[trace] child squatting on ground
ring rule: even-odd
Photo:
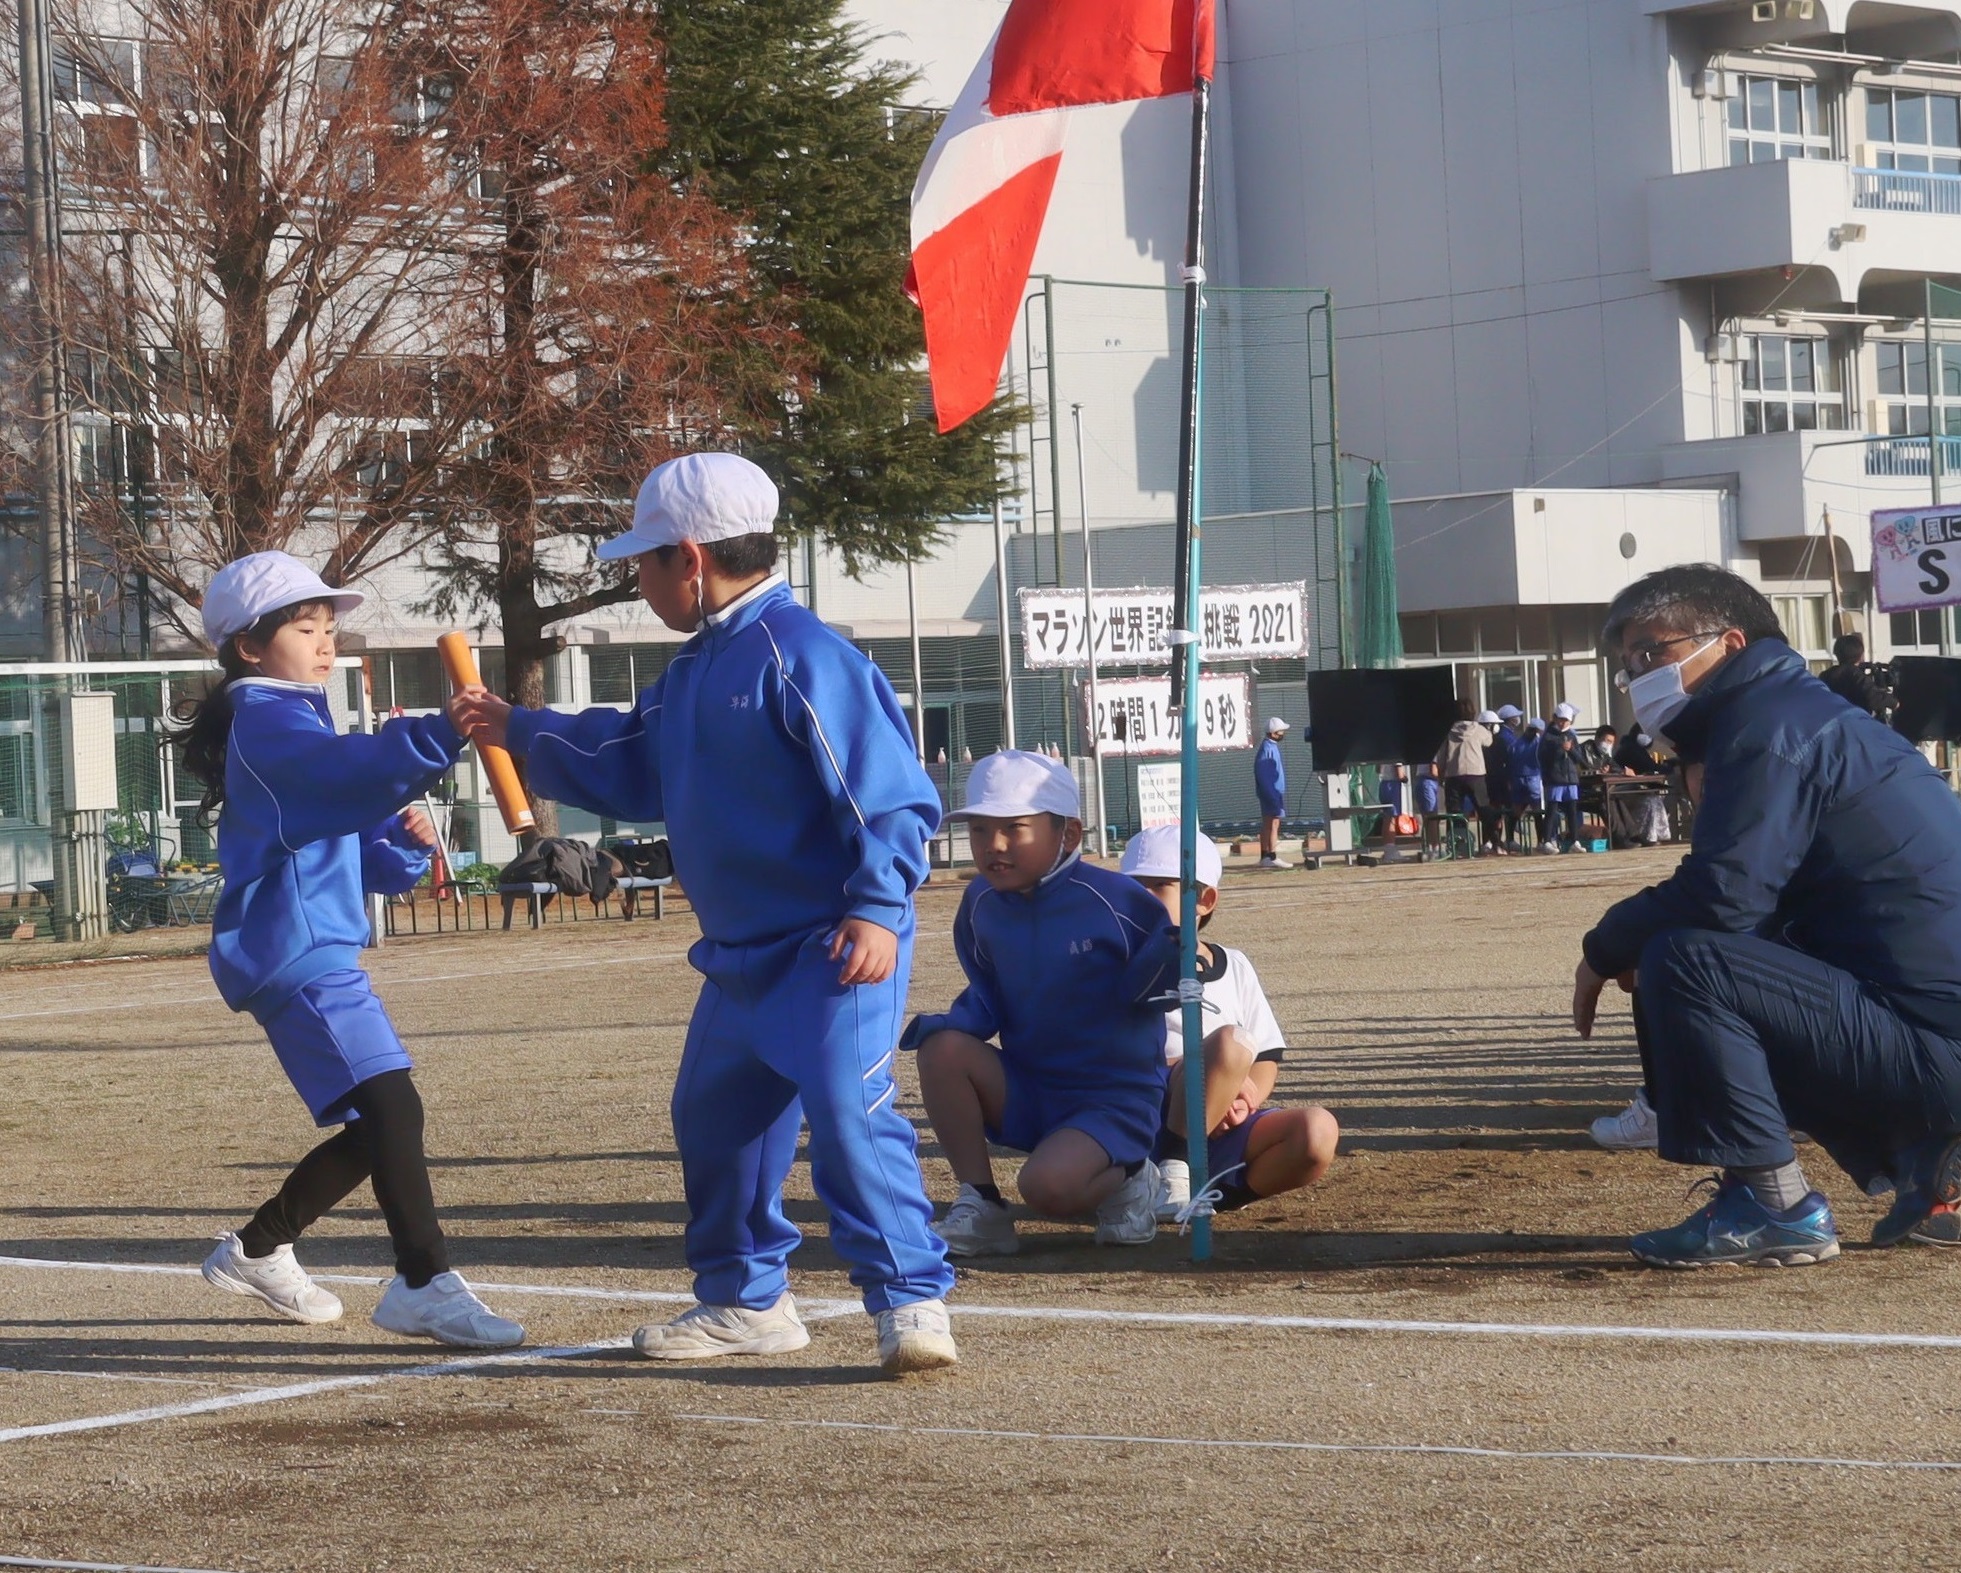
[[[1276,1109],[1268,1106],[1285,1052],[1284,1038],[1249,959],[1239,951],[1201,941],[1197,973],[1204,990],[1206,1035],[1204,1045],[1208,1193],[1217,1211],[1229,1211],[1318,1182],[1332,1165],[1340,1133],[1335,1117],[1322,1107]],[[1190,1200],[1186,1100],[1183,1079],[1182,1010],[1174,1005],[1167,1013],[1167,1055],[1171,1067],[1156,1157],[1163,1180],[1157,1216],[1161,1222],[1183,1221]],[[1175,825],[1142,831],[1126,844],[1120,871],[1138,881],[1178,921],[1180,906],[1180,832]],[[1199,924],[1203,930],[1217,908],[1222,867],[1216,845],[1201,835],[1196,846]]]
[[[705,980],[687,1037],[671,1107],[689,1211],[685,1242],[699,1304],[671,1323],[639,1328],[634,1345],[647,1357],[668,1360],[789,1352],[810,1342],[788,1287],[787,1262],[801,1235],[785,1216],[780,1192],[808,1120],[813,1185],[832,1217],[831,1240],[875,1320],[881,1364],[893,1374],[952,1365],[958,1359],[943,1298],[954,1285],[944,1246],[933,1231],[911,1123],[895,1109],[894,1055],[906,999],[915,924],[913,901],[941,809],[893,692],[870,661],[798,603],[775,570],[777,489],[757,466],[733,454],[691,454],[658,467],[641,487],[630,532],[599,547],[601,558],[634,560],[642,598],[670,629],[693,635],[629,710],[593,709],[576,716],[514,708],[478,687],[458,699],[471,733],[528,757],[532,786],[551,797],[624,821],[666,820],[676,867],[703,929],[689,959]]]
[[[207,824],[215,810],[224,889],[215,913],[209,965],[227,1005],[254,1015],[317,1125],[342,1128],[308,1155],[247,1225],[221,1238],[201,1269],[209,1282],[306,1324],[337,1321],[343,1304],[299,1267],[291,1249],[301,1233],[368,1179],[394,1242],[397,1271],[372,1315],[376,1326],[471,1349],[510,1347],[524,1339],[520,1324],[494,1315],[449,1266],[423,1149],[423,1109],[411,1076],[411,1061],[357,959],[370,934],[365,892],[394,893],[411,889],[427,869],[435,829],[413,803],[450,771],[464,742],[446,715],[388,721],[375,736],[337,734],[325,694],[336,656],[335,618],[364,598],[332,587],[284,552],[240,558],[214,576],[202,602],[205,634],[217,651],[226,680],[208,697],[179,708],[171,738],[207,789],[200,810]]]
[[[979,877],[969,883],[954,921],[954,944],[969,984],[944,1015],[920,1015],[907,1029],[901,1047],[917,1049],[925,1109],[960,1185],[939,1229],[954,1256],[1011,1255],[1020,1248],[1011,1215],[995,1184],[988,1143],[1030,1154],[1017,1176],[1022,1200],[1037,1213],[1057,1219],[1095,1213],[1097,1244],[1143,1245],[1155,1236],[1158,1174],[1150,1158],[1159,1127],[1166,1074],[1164,997],[1176,988],[1178,939],[1161,906],[1135,881],[1079,860],[1082,831],[1078,786],[1061,761],[1010,749],[978,760],[967,785],[965,817]]]

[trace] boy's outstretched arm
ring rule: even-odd
[[[448,710],[458,729],[475,741],[504,747],[526,759],[528,784],[540,795],[609,817],[628,819],[658,819],[664,814],[656,736],[665,674],[625,712],[599,706],[576,715],[518,707],[478,686],[462,690],[449,703]]]

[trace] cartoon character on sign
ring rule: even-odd
[[[1918,516],[1907,516],[1892,522],[1875,533],[1874,546],[1896,561],[1902,561],[1914,555],[1923,545],[1923,522]]]

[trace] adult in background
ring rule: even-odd
[[[1961,803],[1908,741],[1827,690],[1786,642],[1768,601],[1742,578],[1709,564],[1666,568],[1625,589],[1610,607],[1604,634],[1643,729],[1669,740],[1686,766],[1701,768],[1701,800],[1688,850],[1672,877],[1613,906],[1584,941],[1572,1005],[1576,1029],[1588,1037],[1607,981],[1641,992],[1637,1022],[1663,1159],[1718,1169],[1711,1200],[1681,1225],[1634,1236],[1633,1254],[1656,1265],[1813,1264],[1838,1255],[1838,1235],[1828,1202],[1807,1184],[1788,1132],[1800,1126],[1869,1194],[1893,1188],[1897,1201],[1872,1236],[1879,1246],[1910,1238],[1961,1245],[1961,839]]]
[[[1517,707],[1507,704],[1495,711],[1496,724],[1492,728],[1492,744],[1487,752],[1487,786],[1499,823],[1498,855],[1507,855],[1520,850],[1517,840],[1517,816],[1512,806],[1512,746],[1523,725],[1523,714]]]
[[[1581,836],[1579,739],[1573,725],[1578,713],[1573,705],[1563,702],[1555,707],[1551,728],[1540,738],[1539,757],[1548,808],[1543,849],[1575,853],[1584,852]]]
[[[1457,719],[1435,757],[1435,768],[1443,778],[1445,807],[1470,819],[1474,815],[1481,828],[1480,856],[1503,852],[1498,830],[1499,810],[1495,809],[1487,787],[1487,753],[1493,742],[1492,728],[1499,720],[1494,711],[1477,712],[1471,700],[1459,701]]]
[[[1255,781],[1261,814],[1260,855],[1259,866],[1264,869],[1284,869],[1292,866],[1278,857],[1278,846],[1286,810],[1286,774],[1281,745],[1290,726],[1285,720],[1276,716],[1268,719],[1263,740],[1255,755]]]
[[[1858,708],[1876,717],[1881,715],[1884,701],[1881,689],[1866,661],[1866,648],[1863,636],[1849,632],[1833,641],[1834,665],[1821,674],[1822,682],[1836,694]]]

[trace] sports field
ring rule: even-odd
[[[657,1366],[624,1347],[632,1328],[687,1304],[680,1182],[666,1100],[693,994],[690,916],[393,942],[371,964],[418,1061],[439,1200],[460,1269],[532,1334],[518,1354],[470,1358],[382,1335],[367,1322],[389,1254],[366,1190],[301,1244],[300,1257],[348,1302],[342,1324],[311,1330],[255,1314],[195,1275],[211,1236],[242,1221],[311,1141],[311,1126],[251,1023],[224,1010],[198,957],[0,972],[0,1204],[0,1566],[110,1565],[188,1569],[1359,1568],[1951,1569],[1961,1551],[1961,1255],[1863,1247],[1877,1208],[1807,1148],[1848,1244],[1823,1268],[1674,1275],[1635,1264],[1624,1235],[1686,1215],[1688,1171],[1591,1147],[1585,1124],[1626,1101],[1636,1078],[1624,1001],[1589,1047],[1565,1023],[1578,937],[1602,905],[1666,870],[1663,851],[1512,864],[1229,876],[1213,935],[1252,954],[1292,1044],[1278,1095],[1329,1104],[1344,1123],[1343,1158],[1322,1188],[1221,1220],[1214,1263],[1195,1269],[1175,1232],[1140,1250],[1096,1250],[1084,1230],[1025,1223],[1021,1257],[964,1270],[954,1308],[964,1365],[937,1378],[885,1381],[799,1165],[792,1181],[810,1349],[772,1362]],[[925,894],[915,1003],[939,1005],[958,987],[948,934],[957,887]],[[941,1202],[953,1186],[929,1141],[926,1173]]]

